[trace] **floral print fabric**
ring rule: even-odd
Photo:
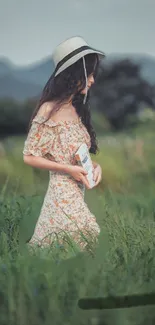
[[[69,175],[63,172],[59,173],[51,170],[49,173],[49,184],[35,229],[32,237],[29,243],[30,245],[45,246],[50,245],[54,239],[59,237],[61,241],[67,236],[74,240],[83,249],[87,243],[87,238],[95,239],[100,231],[99,225],[97,224],[95,216],[90,211],[84,200],[84,196],[85,188],[83,184],[77,181]],[[76,120],[70,121],[55,122],[50,120],[46,121],[46,117],[38,115],[33,119],[31,127],[24,145],[23,155],[29,155],[40,156],[53,161],[63,164],[68,164],[75,165],[76,163],[74,156],[80,145],[85,142],[89,149],[91,144],[89,135],[80,118]]]

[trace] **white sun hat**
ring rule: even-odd
[[[103,52],[93,48],[90,46],[88,44],[83,38],[79,36],[75,36],[75,37],[70,38],[59,44],[54,51],[52,55],[53,63],[54,61],[55,70],[54,75],[55,77],[67,68],[76,62],[80,59],[83,58],[83,62],[84,70],[86,81],[86,90],[87,88],[87,75],[84,56],[88,54],[94,53],[98,55],[100,59],[101,58],[105,57],[105,54]],[[87,96],[87,92],[84,99],[84,104]]]

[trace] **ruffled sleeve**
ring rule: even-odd
[[[54,139],[54,131],[51,125],[44,123],[43,123],[45,118],[40,116],[38,116],[33,119],[28,135],[24,144],[23,154],[26,155],[42,156],[43,157],[47,154],[52,152],[52,147]]]

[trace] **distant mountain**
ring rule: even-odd
[[[7,58],[3,57],[0,59],[0,76],[10,73],[14,68],[14,66]]]
[[[12,64],[6,59],[2,58],[0,61],[0,98],[4,98],[9,97],[19,101],[21,101],[38,96],[41,93],[42,89],[47,81],[54,70],[54,65],[51,59],[48,58],[38,63],[23,67],[19,67]]]
[[[8,75],[1,76],[0,79],[0,98],[11,98],[15,100],[22,101],[23,101],[29,98],[37,97],[40,92],[41,94],[41,87],[30,82],[28,82],[16,79],[15,77],[10,74],[6,74]]]
[[[24,100],[39,95],[42,89],[54,70],[54,65],[51,58],[48,57],[41,61],[31,65],[23,67],[19,67],[11,63],[8,59],[4,57],[0,59],[0,98],[3,98],[7,96],[13,98],[17,100]],[[114,61],[122,59],[128,58],[137,63],[141,65],[141,71],[142,75],[145,79],[151,83],[155,84],[155,57],[149,55],[141,54],[123,54],[116,53],[112,54],[108,54],[106,58],[103,62],[106,64],[110,64]]]
[[[41,86],[42,88],[50,77],[54,70],[54,65],[51,59],[52,58],[46,58],[46,59],[36,64],[35,64],[21,68],[19,68],[14,71],[16,78],[23,80],[27,82],[31,82]]]
[[[0,77],[6,75],[10,75],[9,74],[13,77],[20,80],[33,83],[41,86],[42,87],[47,81],[54,70],[54,65],[51,59],[47,58],[37,63],[22,67],[17,66],[12,64],[11,63],[10,61],[4,58],[3,58],[1,59],[0,60]]]

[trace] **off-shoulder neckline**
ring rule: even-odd
[[[65,120],[55,121],[51,119],[47,120],[47,117],[40,115],[36,116],[35,116],[33,120],[34,122],[43,123],[50,126],[65,125],[79,124],[81,121],[81,117],[77,117],[76,119],[70,120]]]
[[[81,117],[77,117],[76,119],[72,120],[67,120],[55,121],[51,119],[47,120],[48,119],[44,116],[40,115],[36,116],[35,116],[33,120],[33,122],[43,123],[50,126],[65,125],[75,124],[79,124],[81,121]]]

